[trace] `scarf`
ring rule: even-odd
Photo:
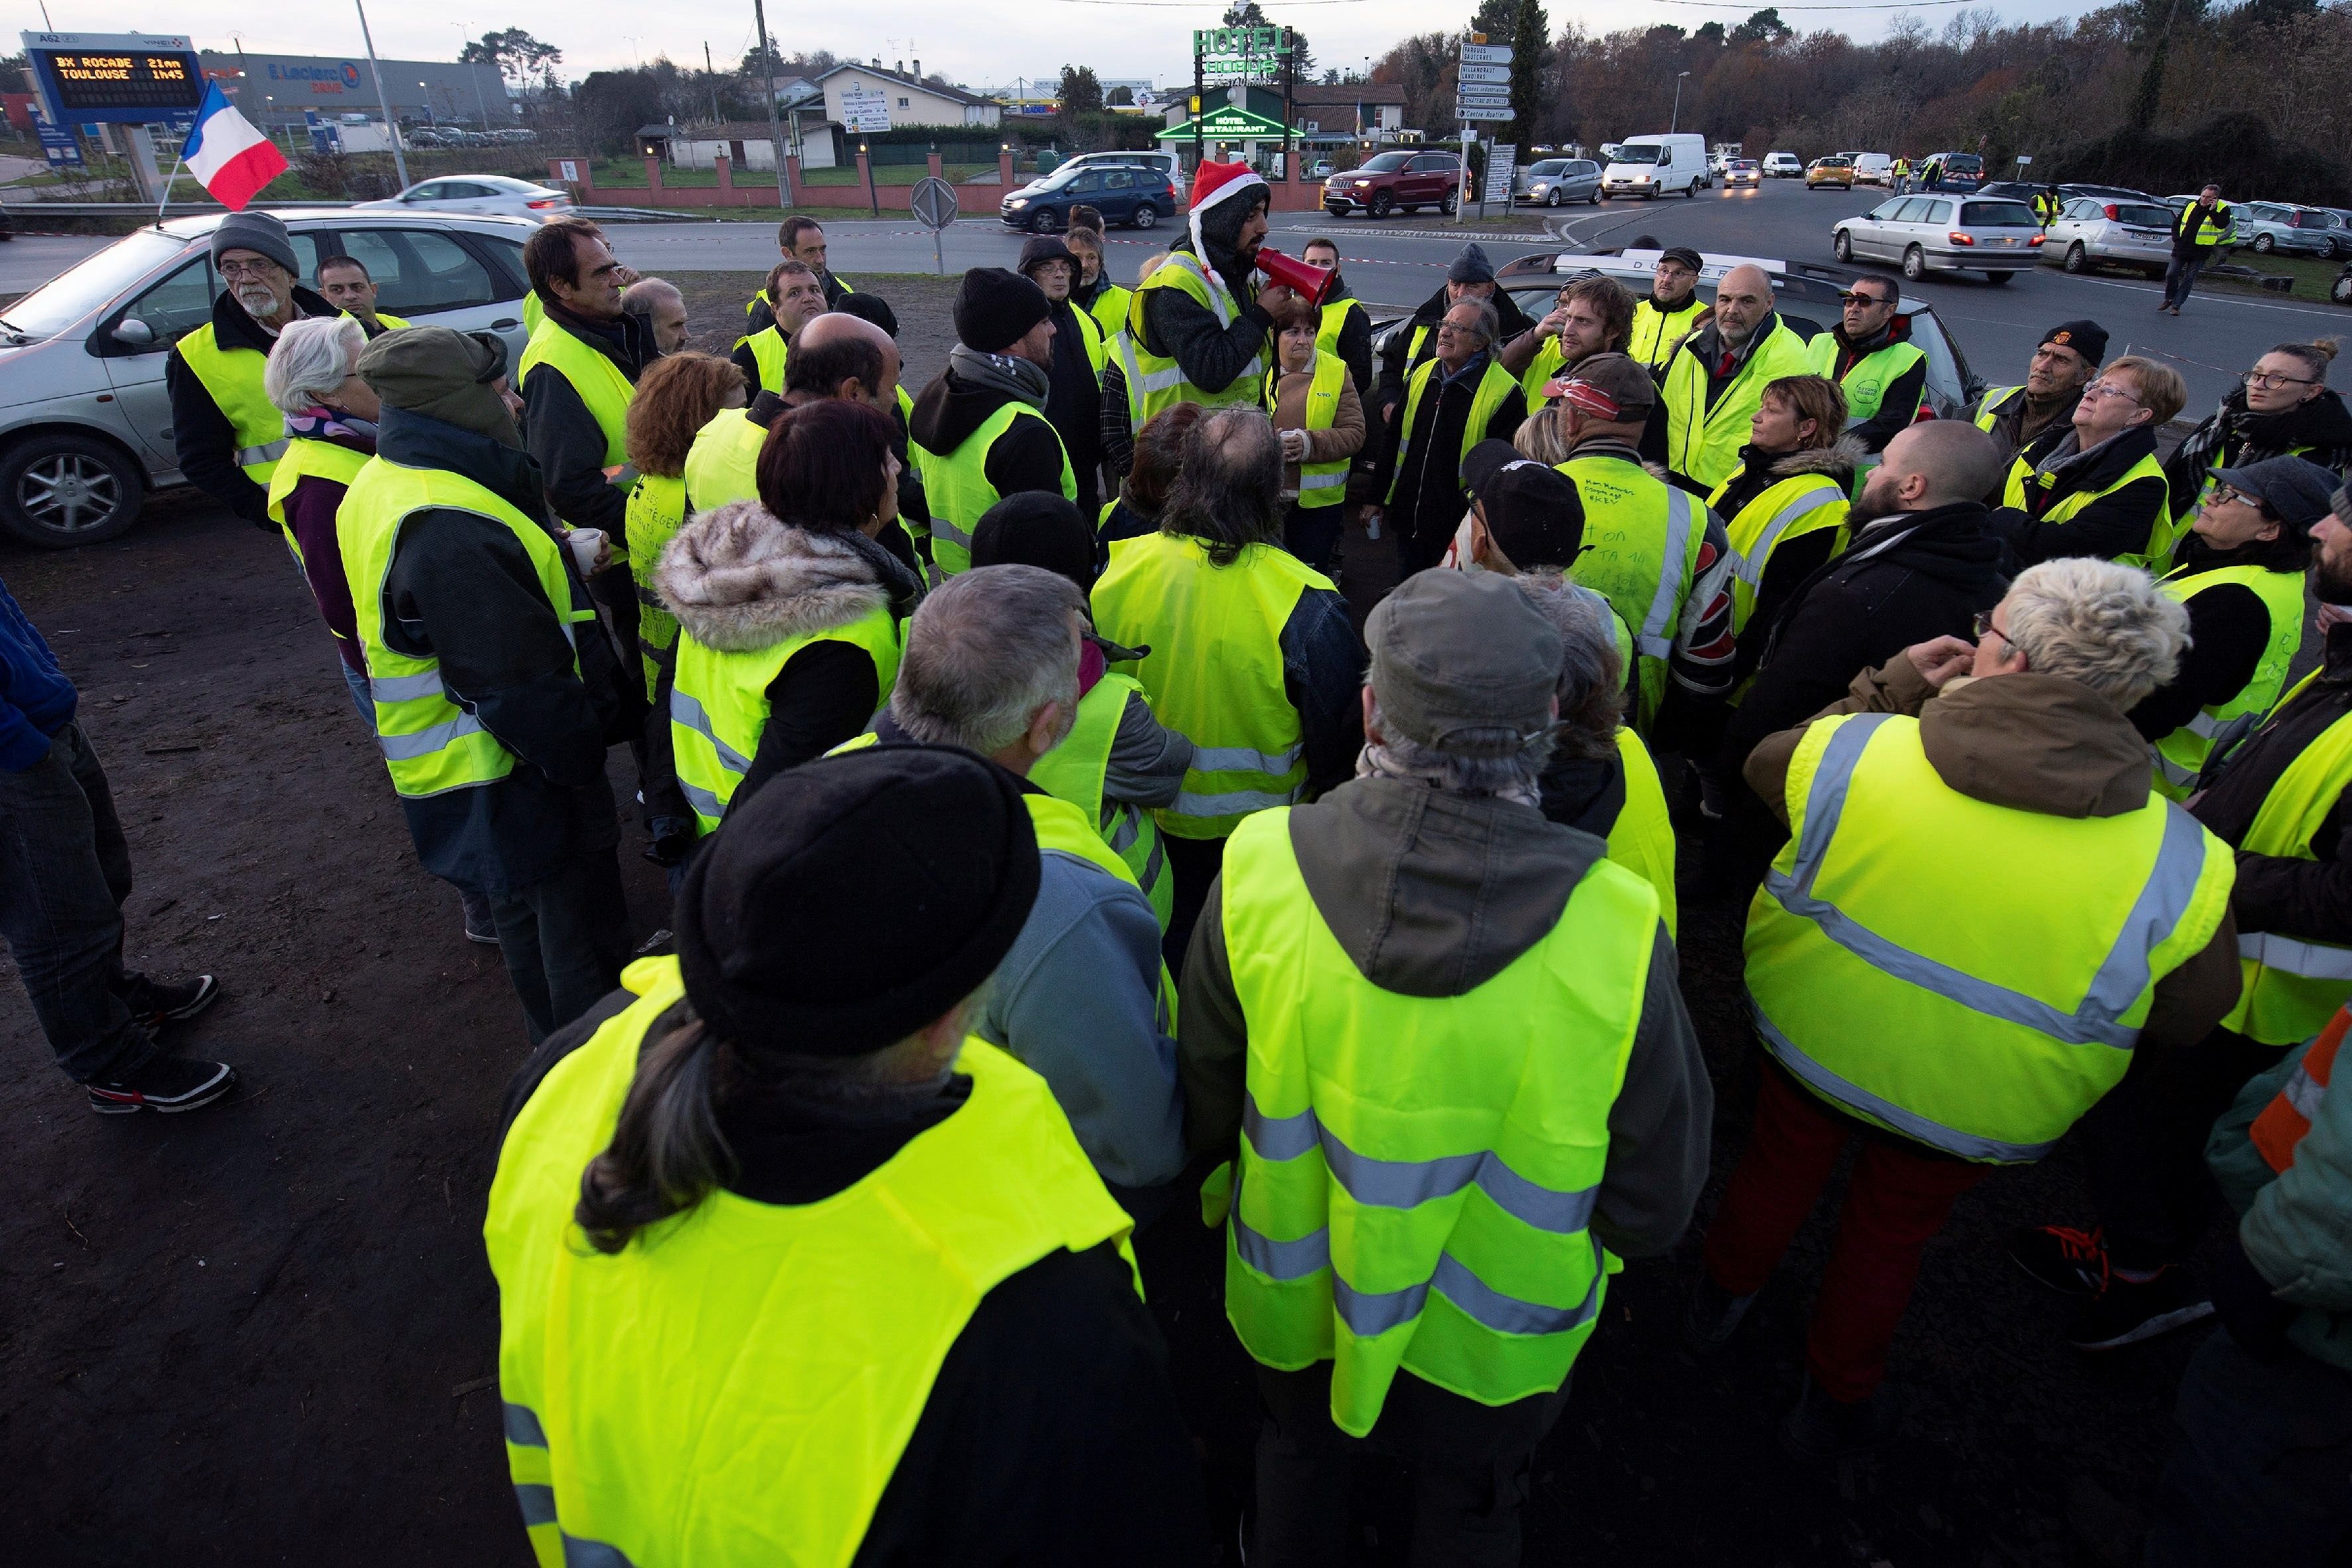
[[[1416,769],[1400,762],[1387,746],[1367,741],[1359,756],[1355,776],[1359,778],[1384,778],[1420,784],[1432,788],[1444,788],[1442,769]],[[1541,810],[1540,784],[1531,783],[1493,792],[1492,797]]]
[[[1017,356],[981,353],[959,342],[950,351],[950,367],[961,383],[971,387],[998,391],[1042,412],[1050,392],[1050,374],[1046,369]]]
[[[373,422],[362,420],[323,405],[317,405],[301,414],[287,416],[285,422],[288,437],[325,441],[373,455],[377,446],[377,426]]]

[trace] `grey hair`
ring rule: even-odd
[[[2126,711],[2175,679],[2182,652],[2189,641],[2189,621],[2183,605],[2159,593],[2145,571],[2084,556],[2046,561],[2025,570],[2014,581],[2006,597],[2008,640],[2023,652],[2032,671],[2074,679]]]
[[[367,342],[364,331],[355,319],[340,316],[308,318],[293,321],[283,330],[268,353],[264,369],[264,394],[283,413],[299,415],[315,405],[349,378]]]
[[[1482,796],[1536,794],[1541,775],[1554,751],[1557,725],[1528,734],[1506,727],[1457,730],[1444,748],[1428,745],[1395,731],[1386,723],[1375,684],[1370,723],[1383,733],[1384,740],[1366,745],[1378,772],[1423,779],[1450,794]]]
[[[1625,702],[1625,672],[1616,638],[1616,615],[1606,597],[1569,581],[1556,570],[1548,569],[1518,575],[1512,581],[1562,637],[1562,661],[1555,689],[1559,701],[1558,747],[1571,755],[1591,761],[1613,755]]]
[[[630,285],[624,290],[621,300],[622,308],[628,314],[650,317],[656,300],[670,299],[683,301],[682,291],[674,284],[661,278],[644,278]]]
[[[1162,516],[1161,531],[1200,538],[1213,564],[1231,565],[1250,543],[1280,542],[1283,521],[1279,497],[1282,474],[1281,449],[1267,415],[1254,406],[1226,406],[1202,416],[1185,439],[1181,466]]]
[[[1454,301],[1447,307],[1447,314],[1465,306],[1475,306],[1477,312],[1476,328],[1482,336],[1482,349],[1492,345],[1499,335],[1499,314],[1490,298],[1467,298]]]
[[[1072,616],[1085,616],[1087,600],[1074,583],[1058,574],[1030,565],[1004,564],[974,568],[953,576],[925,598],[908,626],[905,650],[889,705],[892,717],[908,736],[922,742],[960,746],[990,756],[1019,740],[1041,707],[1058,700],[1065,704],[1065,723],[1074,721],[1080,647],[1072,632]]]

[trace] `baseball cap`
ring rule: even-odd
[[[1478,503],[1486,531],[1512,565],[1525,571],[1544,567],[1567,570],[1581,550],[1584,510],[1576,483],[1553,467],[1523,456],[1504,440],[1479,442],[1465,458],[1461,468],[1465,484]]]
[[[1628,422],[1645,416],[1657,401],[1656,386],[1648,371],[1626,354],[1611,353],[1590,355],[1568,372],[1548,383],[1543,389],[1545,397],[1563,396],[1584,412],[1610,422]]]
[[[2331,498],[2340,482],[2333,472],[2301,457],[2286,456],[2265,459],[2243,467],[2221,468],[2215,476],[2218,482],[2258,500],[2287,525],[2307,528],[2330,512]]]

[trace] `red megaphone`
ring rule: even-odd
[[[1294,259],[1268,246],[1261,246],[1255,257],[1255,266],[1273,282],[1287,288],[1313,305],[1319,306],[1324,303],[1333,285],[1335,272]]]

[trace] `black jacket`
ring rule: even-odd
[[[775,320],[772,304],[756,294],[749,303],[743,336],[751,335],[773,324]],[[841,298],[852,290],[842,284],[828,269],[820,276],[827,310],[836,309]]]
[[[2232,847],[2240,844],[2282,773],[2320,734],[2352,710],[2352,625],[2329,629],[2320,675],[2290,701],[2284,703],[2263,727],[2227,755],[2189,806],[2194,816]],[[2232,907],[2239,929],[2341,943],[2352,928],[2352,836],[2345,832],[2347,810],[2352,810],[2352,788],[2335,803],[2313,845],[2314,860],[2238,853]]]
[[[1756,592],[1753,608],[1739,635],[1734,663],[1734,679],[1744,679],[1761,663],[1764,648],[1782,608],[1812,575],[1832,560],[1839,536],[1838,531],[1824,529],[1784,542],[1771,552]],[[1790,453],[1759,454],[1752,446],[1742,448],[1742,464],[1715,510],[1727,527],[1751,500],[1773,484],[1804,472],[1821,472],[1851,495],[1858,449],[1842,441],[1834,447]]]
[[[2045,489],[2031,479],[2025,487],[2026,508],[2000,507],[1990,512],[1990,531],[2008,542],[2018,569],[2059,557],[2108,558],[2146,552],[2158,516],[2168,513],[2169,490],[2162,476],[2153,475],[2135,480],[2059,522],[2042,521],[2057,503],[2073,495],[2104,489],[2156,449],[2156,431],[2148,425],[2126,430],[2089,454],[2077,454],[2056,469],[2056,483]],[[2073,426],[2053,426],[2018,456],[2029,469],[2072,434]]]
[[[908,428],[912,440],[931,453],[944,457],[954,453],[998,408],[1015,399],[1003,389],[969,384],[950,368],[936,377],[919,394]],[[1001,497],[1029,489],[1060,493],[1065,451],[1061,438],[1049,420],[1015,419],[987,452],[983,473]]]
[[[1266,364],[1272,363],[1274,330],[1271,317],[1256,304],[1254,291],[1244,286],[1234,292],[1241,308],[1229,325],[1220,326],[1214,312],[1175,288],[1158,288],[1143,290],[1143,346],[1154,354],[1174,360],[1190,383],[1209,394],[1223,393],[1243,375],[1251,360],[1263,353]],[[1193,246],[1186,239],[1171,247],[1171,251],[1192,254]],[[1229,268],[1216,269],[1232,289]]]
[[[561,372],[544,363],[535,366],[518,389],[526,405],[525,443],[542,473],[548,504],[558,517],[572,526],[600,529],[618,545],[625,542],[625,491],[606,480],[606,436],[575,389]],[[611,322],[593,321],[542,300],[547,320],[616,363],[632,384],[658,356],[646,319],[625,313]]]
[[[989,1290],[950,1347],[853,1561],[854,1568],[1091,1568],[1108,1560],[1147,1568],[1195,1568],[1212,1559],[1197,1457],[1175,1405],[1163,1341],[1115,1246],[1107,1243],[1083,1253],[1055,1251]],[[817,1203],[858,1183],[964,1104],[971,1081],[959,1075],[933,1095],[908,1094],[858,1111],[801,1108],[722,1109],[719,1124],[738,1169],[727,1190],[755,1203],[780,1206]],[[508,1089],[500,1137],[551,1068],[635,999],[616,990],[580,1019],[549,1036]],[[685,1016],[682,1009],[656,1021],[648,1037],[664,1033]]]
[[[557,873],[583,852],[612,847],[617,834],[604,762],[608,742],[636,738],[642,728],[643,690],[636,670],[625,668],[600,619],[576,623],[569,641],[527,551],[505,524],[473,512],[436,507],[404,522],[383,585],[384,639],[395,651],[436,658],[444,686],[519,762],[508,775],[492,784],[401,802],[425,868],[450,881],[499,894],[527,888]],[[535,463],[527,454],[466,429],[387,406],[379,427],[379,455],[401,466],[453,470],[481,484],[542,524],[546,516]],[[559,547],[574,609],[593,605],[568,551]]]
[[[1076,480],[1076,505],[1090,521],[1099,505],[1096,471],[1101,456],[1101,390],[1074,308],[1066,301],[1053,308],[1051,318],[1055,328],[1049,394],[1044,415],[1060,435]]]
[[[1454,380],[1444,381],[1442,367],[1430,372],[1430,384],[1416,409],[1408,448],[1403,413],[1388,424],[1373,479],[1373,495],[1389,495],[1392,477],[1395,489],[1386,508],[1401,548],[1417,538],[1423,556],[1454,533],[1465,508],[1459,462],[1467,447],[1485,439],[1510,440],[1527,416],[1523,392],[1515,387],[1492,415],[1486,429],[1465,443],[1465,427],[1491,355],[1484,353]]]
[[[1417,309],[1413,316],[1392,331],[1381,353],[1380,381],[1374,400],[1382,408],[1393,402],[1401,418],[1408,376],[1420,363],[1435,356],[1435,329],[1451,305],[1446,285],[1443,285]],[[1496,350],[1535,325],[1504,289],[1497,288],[1490,299],[1498,318],[1498,333],[1489,350]],[[1369,404],[1366,408],[1367,426],[1376,431],[1384,415]],[[1412,345],[1416,331],[1427,328],[1416,352]]]
[[[2196,505],[2218,458],[2220,467],[2242,466],[2296,452],[2341,476],[2352,470],[2352,416],[2339,394],[2329,389],[2309,402],[2284,411],[2259,415],[2247,408],[2245,388],[2235,386],[2225,395],[2216,412],[2191,432],[2164,465],[2176,512]]]
[[[1987,531],[1982,504],[1969,501],[1857,525],[1848,552],[1811,574],[1772,622],[1756,679],[1727,729],[1723,761],[1735,772],[1761,738],[1800,723],[1845,696],[1853,676],[1882,664],[1906,647],[1942,635],[1969,636],[1973,617],[1996,605],[2007,589],[2000,542]]]
[[[1848,435],[1862,441],[1867,452],[1879,453],[1897,435],[1913,423],[1925,394],[1927,366],[1925,357],[1885,386],[1879,412],[1868,420],[1849,426]],[[1839,384],[1857,362],[1880,350],[1911,341],[1910,317],[1897,314],[1882,331],[1858,344],[1849,341],[1842,323],[1829,329],[1838,349],[1828,379]]]
[[[2177,258],[2186,259],[2210,254],[2221,235],[2233,227],[2234,214],[2229,204],[2218,200],[2210,210],[2194,202],[2185,206],[2176,219],[2172,245],[2172,254]]]
[[[2188,723],[2202,707],[2229,702],[2251,681],[2272,635],[2269,612],[2262,598],[2251,588],[2232,582],[2206,587],[2185,601],[2191,642],[2183,654],[2174,680],[2142,700],[2126,715],[2142,735],[2153,742]],[[2295,546],[2257,542],[2231,551],[2215,550],[2194,532],[2187,536],[2172,558],[2172,570],[2190,574],[2247,564],[2293,572],[2300,578],[2305,552]]]
[[[233,458],[241,445],[230,422],[175,346],[165,359],[165,381],[171,406],[176,462],[184,478],[243,519],[264,528],[273,528],[267,515],[267,489],[247,478]],[[277,340],[259,327],[226,289],[215,300],[210,316],[217,345],[226,350],[253,350],[266,358]],[[334,316],[341,312],[317,294],[297,286],[291,293],[298,317]]]

